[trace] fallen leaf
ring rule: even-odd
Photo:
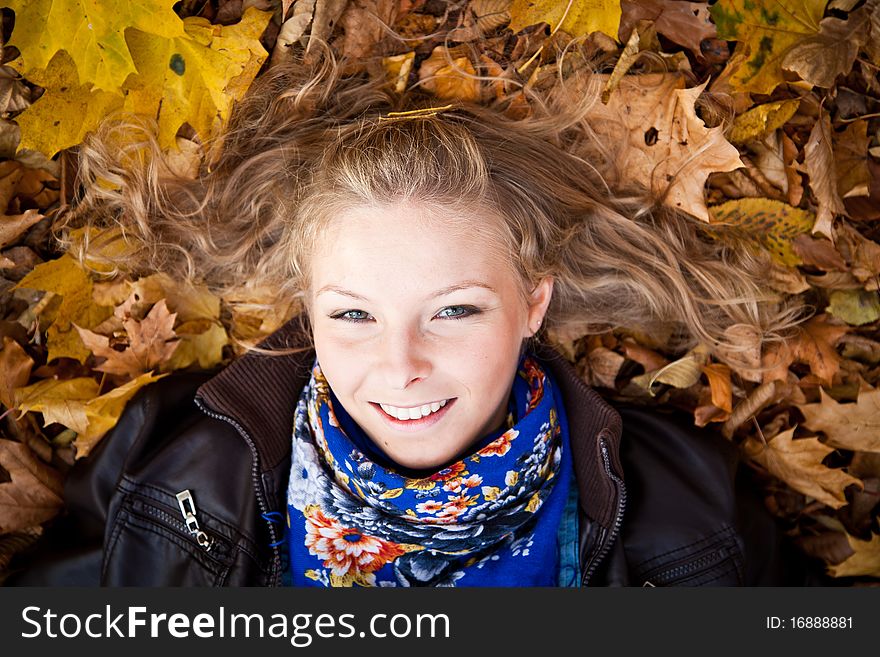
[[[68,253],[59,258],[39,265],[14,287],[19,288],[26,288],[54,293],[62,297],[55,319],[47,330],[48,362],[59,357],[68,357],[77,359],[83,364],[88,357],[90,352],[83,344],[76,330],[71,327],[73,323],[85,328],[94,328],[113,313],[113,308],[96,305],[92,299],[92,281],[90,277]]]
[[[223,326],[217,322],[204,319],[197,319],[179,325],[175,331],[180,341],[170,358],[165,364],[163,370],[176,370],[185,368],[197,362],[200,369],[208,370],[220,364],[223,359],[223,347],[229,343],[229,338]]]
[[[820,402],[797,406],[806,418],[803,425],[813,431],[821,431],[827,436],[829,444],[840,448],[858,451],[880,452],[880,388],[862,392],[858,395],[856,403],[838,403],[820,387]]]
[[[449,50],[443,46],[437,46],[431,53],[430,57],[423,61],[419,71],[419,77],[422,87],[442,99],[458,99],[468,101],[477,101],[480,97],[480,82],[475,78],[476,72],[467,56],[453,56],[454,52]]]
[[[177,38],[158,39],[150,32],[132,28],[126,31],[126,37],[137,67],[137,74],[126,82],[126,109],[138,114],[155,115],[159,125],[159,143],[164,148],[174,147],[178,129],[185,123],[189,124],[203,140],[218,134],[230,111],[233,102],[240,99],[267,55],[258,41],[272,14],[252,8],[246,10],[240,23],[229,26],[212,25],[205,19],[191,17],[184,20],[185,34]]]
[[[873,534],[869,541],[864,541],[847,534],[847,538],[854,554],[841,563],[827,567],[829,574],[834,577],[857,576],[863,576],[880,577],[880,534]]]
[[[7,408],[15,408],[14,388],[27,385],[34,362],[17,342],[7,336],[3,336],[2,341],[3,346],[0,350],[0,403]]]
[[[163,299],[155,304],[146,318],[141,321],[131,318],[122,321],[130,344],[122,352],[110,346],[108,338],[81,327],[76,327],[84,344],[98,357],[105,357],[105,361],[94,368],[95,370],[134,378],[142,373],[159,368],[170,359],[178,345],[178,339],[173,328],[176,314],[168,311]]]
[[[804,264],[813,265],[825,271],[847,271],[849,268],[846,262],[830,240],[825,238],[816,238],[803,233],[792,240],[792,249]]]
[[[706,375],[711,391],[711,401],[714,406],[728,413],[732,412],[732,395],[731,372],[730,368],[726,365],[721,363],[708,363],[702,367],[702,372]]]
[[[377,44],[386,36],[387,26],[395,23],[399,4],[397,0],[353,0],[347,4],[338,21],[343,33],[338,39],[334,40],[334,45],[346,57],[353,61],[362,61],[376,51]]]
[[[0,464],[9,474],[12,480],[0,484],[0,533],[4,534],[28,528],[53,518],[63,506],[63,489],[61,473],[39,460],[27,446],[18,442],[0,439]]]
[[[716,38],[716,27],[712,22],[707,3],[679,1],[675,2],[662,2],[658,0],[622,0],[620,4],[622,12],[619,31],[620,38],[624,43],[628,40],[635,25],[641,20],[652,20],[657,32],[674,42],[687,48],[698,56],[702,56],[700,44],[703,40]]]
[[[764,374],[764,382],[775,380],[786,381],[788,377],[788,368],[794,361],[807,363],[814,374],[827,385],[832,385],[833,378],[839,369],[841,359],[835,348],[839,339],[850,330],[849,327],[832,324],[825,321],[826,315],[817,315],[796,328],[796,336],[788,341],[770,345],[764,355],[763,364],[770,369]]]
[[[765,408],[776,401],[778,401],[779,391],[783,386],[776,381],[772,381],[760,385],[751,391],[747,397],[736,406],[722,428],[722,435],[730,439],[738,428]]]
[[[708,222],[709,216],[704,197],[704,185],[710,173],[732,170],[742,166],[737,149],[723,138],[722,127],[707,129],[695,111],[695,103],[706,84],[686,90],[681,74],[649,74],[624,77],[607,105],[597,105],[592,117],[593,127],[600,136],[609,140],[629,139],[628,160],[621,162],[621,167],[633,181],[641,184],[663,198],[664,203]]]
[[[844,20],[833,17],[823,18],[819,25],[819,33],[796,44],[783,56],[781,64],[783,69],[797,73],[800,78],[816,86],[828,88],[832,86],[838,75],[850,72],[860,47],[867,41],[868,23],[863,13],[857,13]]]
[[[768,440],[766,445],[760,440],[750,437],[742,445],[744,453],[750,458],[764,467],[773,475],[784,481],[794,489],[819,501],[828,506],[837,509],[847,504],[844,491],[850,485],[856,485],[861,489],[862,481],[837,468],[830,468],[822,464],[823,459],[835,449],[825,445],[815,438],[805,438],[793,439],[795,426]]]
[[[625,360],[624,356],[604,347],[597,347],[589,352],[587,356],[589,381],[591,385],[604,387],[614,390],[616,378]]]
[[[847,222],[840,222],[835,231],[835,241],[839,252],[846,261],[853,276],[862,283],[872,283],[880,273],[880,245],[864,236],[854,227]]]
[[[837,188],[841,199],[856,196],[869,196],[870,178],[867,163],[868,137],[867,132],[868,122],[864,120],[851,122],[842,133],[836,133],[832,134],[835,169],[837,176]]]
[[[183,25],[172,8],[176,0],[146,0],[135,3],[84,3],[77,0],[8,0],[7,4],[16,14],[15,28],[9,43],[20,50],[21,72],[30,80],[44,86],[40,79],[33,76],[35,71],[47,68],[50,61],[59,52],[63,51],[72,56],[77,76],[68,79],[68,83],[88,84],[115,94],[129,75],[136,72],[136,67],[126,39],[128,28],[136,29],[159,37],[168,38],[183,36]]]
[[[653,388],[655,383],[667,384],[680,389],[687,388],[695,384],[699,381],[703,366],[708,358],[708,350],[702,345],[697,345],[682,357],[653,372],[647,372],[632,379],[632,383],[647,390],[652,396],[656,393]]]
[[[833,220],[836,214],[845,214],[846,211],[837,189],[837,177],[832,147],[830,121],[827,114],[822,112],[817,120],[810,134],[809,139],[804,148],[804,162],[810,181],[810,186],[817,199],[819,206],[815,224],[812,230],[814,234],[819,233],[833,240]]]
[[[271,62],[273,66],[279,64],[287,54],[290,46],[300,41],[311,23],[314,15],[316,0],[300,0],[294,4],[294,14],[282,23],[276,40],[275,47],[271,55]],[[340,13],[344,7],[344,3],[337,3],[341,4]],[[285,9],[283,16],[287,14]]]
[[[30,89],[22,82],[21,77],[18,72],[8,66],[0,66],[0,114],[6,114],[19,112],[27,108],[31,103],[31,96]]]
[[[852,326],[859,326],[877,321],[880,317],[880,300],[876,291],[854,290],[834,290],[829,296],[830,302],[825,311]]]
[[[509,11],[511,18],[509,29],[514,33],[520,32],[523,28],[544,22],[550,25],[552,30],[562,30],[573,37],[584,36],[599,31],[617,40],[621,13],[620,0],[581,0],[577,2],[560,2],[556,0],[512,0]]]
[[[789,266],[801,265],[801,261],[791,243],[798,235],[809,232],[814,223],[814,214],[781,202],[765,198],[743,198],[729,201],[709,208],[712,226],[723,225],[723,230],[762,245],[777,262]]]
[[[727,136],[728,140],[734,144],[744,144],[750,141],[760,139],[783,126],[796,112],[801,102],[797,99],[788,100],[765,103],[752,108],[736,117]]]
[[[94,379],[87,377],[65,380],[47,379],[23,388],[14,389],[20,404],[16,407],[23,413],[30,411],[43,413],[45,427],[53,423],[62,424],[77,433],[75,445],[77,459],[86,456],[97,443],[117,422],[128,400],[141,388],[168,375],[166,374],[153,375],[150,371],[102,395],[98,395],[99,385]]]
[[[821,20],[827,0],[777,0],[771,4],[746,0],[719,0],[709,10],[716,25],[719,38],[738,41],[736,54],[743,54],[743,59],[730,60],[730,84],[738,91],[769,94],[783,81],[782,60],[794,46],[819,33]]]

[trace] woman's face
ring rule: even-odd
[[[517,277],[509,264],[499,260],[489,238],[473,231],[464,236],[444,220],[444,215],[400,204],[392,206],[358,207],[335,217],[318,253],[313,256],[309,309],[317,355],[323,374],[344,408],[379,448],[395,462],[412,469],[435,469],[465,455],[470,446],[503,424],[522,342],[534,333],[547,308],[552,292],[552,279],[548,277],[535,288],[526,304],[519,289]],[[476,227],[490,219],[474,218]]]

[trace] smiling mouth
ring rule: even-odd
[[[402,408],[371,402],[369,404],[376,409],[386,422],[397,428],[419,428],[433,424],[443,417],[448,410],[458,398],[451,398],[440,402],[435,402],[412,408]]]

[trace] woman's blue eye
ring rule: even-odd
[[[480,311],[475,308],[470,306],[448,306],[439,312],[438,317],[457,320],[466,318],[476,314]],[[367,312],[359,310],[350,310],[332,316],[331,318],[354,323],[362,323],[366,321],[369,316]],[[455,314],[443,314],[450,310],[459,312]],[[358,314],[362,316],[351,316]]]

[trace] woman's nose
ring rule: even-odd
[[[387,329],[382,341],[382,348],[379,354],[379,366],[385,376],[386,382],[391,388],[403,390],[414,381],[426,378],[430,373],[431,369],[428,346],[424,337],[418,328]]]

